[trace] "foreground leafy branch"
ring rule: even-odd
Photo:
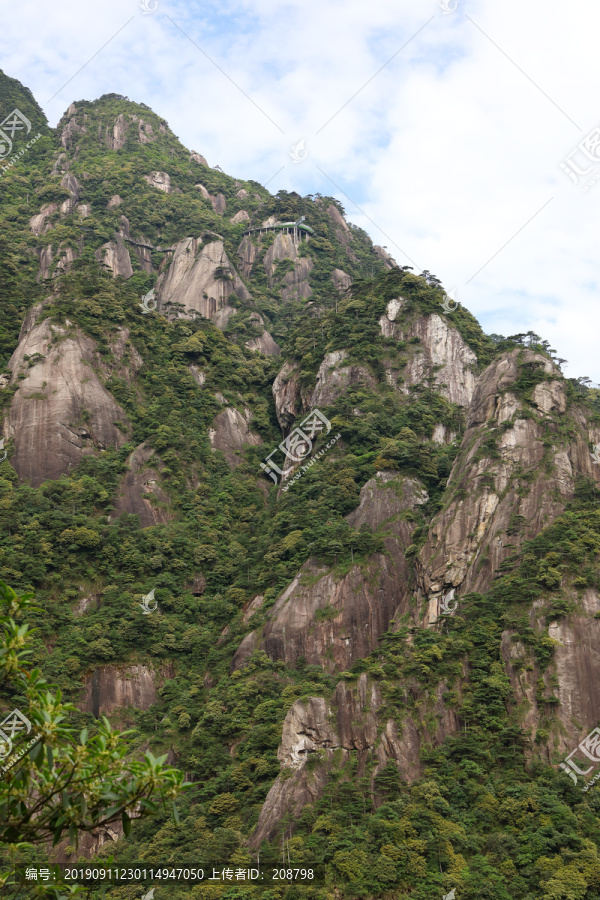
[[[80,732],[69,724],[67,718],[76,708],[71,704],[62,702],[60,690],[53,693],[39,669],[28,669],[25,664],[32,631],[21,619],[27,610],[34,609],[31,594],[19,595],[0,581],[0,687],[31,725],[30,733],[15,738],[10,754],[6,754],[6,743],[0,742],[0,751],[5,754],[0,760],[0,845],[40,844],[50,842],[55,846],[67,832],[71,843],[77,845],[79,831],[89,832],[102,825],[121,820],[125,834],[130,834],[131,818],[151,815],[170,804],[177,820],[176,798],[184,786],[183,773],[165,764],[166,756],[155,758],[148,750],[140,760],[130,757],[131,748],[127,738],[131,731],[114,732],[105,716],[99,721],[92,737],[85,728]],[[7,884],[8,873],[0,874],[0,885]]]

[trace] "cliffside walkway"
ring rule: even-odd
[[[302,236],[302,232],[305,232],[307,241],[310,234],[314,235],[314,231],[310,226],[293,222],[285,222],[283,223],[277,223],[270,225],[257,226],[246,229],[243,233],[244,236],[258,232],[266,232],[270,230],[285,230],[285,233],[289,234],[291,233],[295,240]]]

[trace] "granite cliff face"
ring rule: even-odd
[[[174,516],[169,510],[169,497],[161,487],[161,479],[160,472],[164,465],[156,456],[151,448],[142,442],[130,456],[127,462],[128,472],[120,482],[111,519],[116,519],[124,513],[138,515],[142,528],[169,521]]]
[[[331,705],[323,698],[309,698],[306,702],[296,701],[288,713],[283,725],[282,741],[278,750],[278,756],[282,769],[266,799],[250,843],[251,848],[259,848],[263,840],[269,840],[277,834],[282,819],[288,815],[297,818],[306,804],[315,800],[322,790],[332,767],[341,768],[354,750],[358,753],[360,771],[362,775],[368,754],[376,742],[378,727],[377,712],[380,705],[380,698],[375,685],[369,685],[366,676],[361,676],[356,691],[348,690],[342,682],[338,685]],[[319,765],[314,767],[308,764],[310,759],[319,759]]]
[[[401,311],[406,301],[401,297],[389,301],[385,313],[379,321],[381,336],[395,342],[402,342],[405,358],[400,366],[396,360],[386,362],[385,375],[387,383],[400,393],[408,395],[412,386],[422,384],[431,378],[440,395],[460,407],[469,408],[476,383],[477,357],[456,328],[436,313],[402,320]],[[277,375],[273,387],[278,420],[284,431],[298,415],[315,407],[329,406],[352,389],[375,386],[376,378],[368,367],[349,361],[350,351],[345,349],[330,352],[325,355],[317,373],[315,387],[310,391],[301,387],[299,378],[301,366],[299,362],[288,360]],[[438,439],[445,440],[443,429]]]
[[[347,519],[355,529],[364,524],[373,530],[381,530],[384,535],[384,552],[371,558],[365,567],[352,567],[347,575],[338,578],[312,561],[307,562],[290,585],[277,600],[260,632],[251,632],[241,644],[234,658],[233,667],[238,669],[258,646],[270,656],[292,664],[303,656],[309,664],[320,665],[330,671],[340,671],[348,667],[357,659],[366,655],[376,646],[379,635],[386,630],[407,596],[402,586],[408,583],[408,568],[403,551],[410,545],[415,516],[405,514],[416,509],[427,500],[427,494],[416,480],[406,479],[384,471],[367,483],[361,491],[360,505]]]
[[[292,299],[308,299],[312,292],[308,281],[308,277],[314,266],[311,257],[299,257],[299,250],[301,243],[295,242],[291,235],[278,232],[273,243],[266,253],[264,259],[264,264],[270,288],[274,286],[276,281],[277,263],[286,260],[290,260],[293,267],[277,279],[280,287],[282,301],[288,301]]]
[[[404,320],[401,311],[406,302],[402,296],[389,301],[385,313],[379,321],[382,335],[386,338],[409,343],[409,358],[402,371],[402,378],[399,389],[407,394],[411,386],[422,383],[431,377],[442,396],[463,407],[469,406],[475,388],[477,357],[455,327],[439,314],[414,317]],[[390,367],[386,372],[389,384],[395,384],[400,371]]]
[[[125,667],[105,666],[97,668],[87,681],[84,698],[80,701],[80,708],[97,716],[103,714],[107,715],[119,708],[130,706],[140,709],[147,709],[156,701],[156,676],[147,666],[138,665]]]
[[[294,823],[306,805],[318,799],[332,774],[341,771],[353,755],[357,761],[356,777],[365,776],[369,762],[373,763],[369,773],[372,790],[377,776],[391,760],[404,780],[411,781],[421,776],[420,749],[423,744],[441,744],[446,737],[457,730],[458,722],[452,711],[446,710],[440,696],[436,697],[428,710],[439,721],[435,733],[429,733],[423,722],[406,715],[400,726],[394,719],[386,718],[381,689],[363,673],[354,685],[339,682],[329,703],[323,697],[312,697],[305,701],[296,701],[285,718],[278,754],[281,770],[264,802],[256,827],[248,843],[251,848],[259,848],[263,840],[270,840],[280,832],[282,821]]]
[[[431,523],[428,539],[419,556],[419,573],[422,596],[428,599],[428,621],[435,622],[439,613],[438,602],[445,593],[455,587],[460,594],[487,589],[503,561],[514,552],[515,542],[532,537],[553,521],[573,496],[575,481],[578,475],[600,480],[600,474],[589,453],[588,442],[597,441],[600,431],[589,427],[580,414],[572,416],[572,435],[567,442],[560,435],[559,425],[567,406],[564,383],[558,370],[547,358],[529,351],[515,350],[490,365],[479,377],[468,412],[467,425],[459,453],[448,481],[448,503]],[[542,371],[549,380],[538,383],[532,391],[530,404],[514,392],[519,373],[526,369]]]
[[[11,460],[20,478],[28,479],[34,485],[67,472],[85,456],[126,442],[127,426],[126,415],[103,385],[99,375],[100,365],[94,342],[68,323],[64,326],[52,324],[50,318],[41,319],[42,308],[36,308],[27,317],[23,325],[19,345],[8,364],[11,374],[10,384],[18,387],[4,422],[4,437],[15,442]]]
[[[386,554],[373,556],[366,567],[337,578],[313,562],[307,563],[269,611],[263,626],[244,637],[233,659],[233,669],[244,666],[256,649],[292,665],[299,659],[338,673],[377,647],[380,634],[410,621],[418,628],[440,628],[448,611],[455,611],[464,595],[489,589],[506,559],[555,520],[573,498],[578,478],[600,482],[600,471],[588,448],[600,441],[600,432],[571,400],[559,369],[543,354],[525,349],[512,349],[478,372],[477,357],[454,326],[439,314],[402,319],[403,297],[390,301],[379,323],[383,338],[408,344],[408,359],[387,383],[402,393],[430,378],[441,395],[466,411],[465,427],[439,512],[432,519],[419,552],[411,545],[411,564],[405,557],[415,525],[395,516],[427,498],[420,487],[385,471],[364,486],[359,507],[347,519],[356,527],[364,521],[374,530],[387,523]],[[290,821],[320,796],[331,775],[334,757],[357,751],[359,759],[376,758],[376,773],[391,759],[408,782],[421,776],[421,743],[438,744],[461,728],[458,716],[444,701],[444,684],[429,701],[434,730],[423,732],[423,720],[407,714],[401,720],[380,718],[377,684],[365,706],[366,676],[361,676],[361,703],[341,681],[330,702],[321,697],[295,703],[285,720],[279,754],[283,772],[270,790],[249,845],[255,847],[279,832],[282,821]],[[532,740],[539,733],[549,758],[573,748],[600,718],[600,696],[593,687],[598,675],[598,592],[588,589],[567,618],[549,622],[547,604],[536,601],[531,608],[530,627],[542,638],[556,642],[553,663],[542,672],[513,629],[503,634],[502,659],[511,684],[521,726]],[[322,360],[312,392],[300,388],[300,365],[286,361],[273,385],[278,420],[285,435],[300,417],[315,405],[325,409],[358,385],[373,389],[376,380],[367,367],[346,365],[347,351],[333,351]],[[546,700],[540,697],[540,682],[547,696],[554,691],[559,705],[554,725],[548,726]],[[438,425],[432,439],[451,443],[455,435]]]
[[[235,845],[241,858],[282,837],[309,846],[322,826],[330,850],[348,820],[336,786],[366,786],[360,824],[365,858],[375,847],[374,867],[394,876],[414,826],[395,820],[412,807],[424,820],[436,804],[458,820],[457,808],[472,805],[473,846],[490,867],[497,850],[504,873],[525,856],[515,844],[522,823],[493,766],[516,758],[515,792],[546,789],[525,767],[540,758],[555,767],[600,720],[600,603],[598,501],[600,494],[600,395],[562,374],[546,342],[534,334],[486,337],[466,309],[447,309],[439,281],[426,272],[417,277],[346,220],[338,200],[279,191],[275,197],[255,182],[240,182],[181,145],[162,118],[116,94],[73,105],[22,170],[3,174],[9,199],[0,211],[11,245],[3,258],[0,394],[3,416],[0,449],[0,578],[37,591],[45,606],[43,654],[68,686],[83,716],[138,720],[145,746],[182,758],[203,795],[190,803],[200,842]],[[329,422],[327,433],[313,434],[310,466],[287,457],[276,485],[261,473],[260,461],[291,438],[304,418],[317,409]],[[463,877],[462,848],[454,855],[421,833],[418,871]],[[546,794],[537,832],[565,835],[568,810],[558,824]],[[88,856],[110,840],[118,856],[121,830],[107,828],[84,841]],[[146,617],[132,598],[159,588],[161,606]],[[513,833],[493,833],[487,826],[500,805]],[[377,814],[387,795],[380,776],[396,787],[400,802]],[[382,852],[381,828],[396,832],[390,858]],[[582,854],[584,827],[564,852]],[[529,793],[527,817],[539,801]]]
[[[173,253],[173,257],[168,268],[159,278],[155,289],[160,311],[168,311],[170,305],[181,304],[180,316],[189,317],[195,312],[204,318],[210,319],[222,329],[235,310],[228,303],[229,294],[234,293],[239,300],[247,300],[250,295],[228,258],[222,242],[218,240],[211,240],[205,244],[201,238],[189,238],[176,244]]]
[[[209,431],[209,438],[212,449],[222,451],[228,464],[233,468],[240,464],[244,448],[248,446],[259,446],[262,442],[261,438],[250,429],[249,424],[251,416],[250,410],[246,408],[243,413],[232,406],[228,406],[215,417],[212,427]]]

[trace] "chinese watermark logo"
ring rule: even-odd
[[[22,114],[16,107],[0,124],[0,159],[7,157],[12,151],[14,137],[17,132],[27,134],[29,134],[32,126],[30,120]]]
[[[299,163],[305,160],[308,156],[308,152],[306,149],[306,142],[304,137],[295,144],[290,148],[289,154],[294,164]]]
[[[154,0],[154,5],[152,5],[152,0],[140,0],[139,5],[144,15],[150,14],[156,10],[158,6],[158,0]]]
[[[4,448],[4,443],[5,439],[3,437],[0,441],[0,451],[2,451],[1,455],[0,456],[0,463],[5,461],[7,457],[7,452]]]
[[[314,456],[304,465],[300,466],[300,471],[293,476],[288,483],[282,489],[283,492],[287,492],[292,484],[298,481],[309,468],[321,457],[341,438],[341,434],[339,432],[321,451]],[[289,469],[286,475],[289,474]]]
[[[146,314],[152,311],[155,311],[157,307],[157,301],[155,298],[155,291],[153,287],[147,294],[143,296],[142,301],[140,305],[142,308],[142,313]]]
[[[450,615],[456,610],[458,605],[458,601],[454,601],[454,606],[450,606],[451,602],[454,598],[456,588],[453,588],[441,599],[440,604],[441,615]]]
[[[31,722],[18,709],[14,709],[0,724],[0,772],[3,774],[9,770],[13,765],[19,761],[32,746],[40,740],[39,736],[34,735],[22,749],[18,753],[11,756],[14,737],[23,734],[27,735],[31,732],[32,728]]]
[[[155,591],[155,587],[150,593],[143,597],[142,603],[138,604],[142,609],[143,614],[147,615],[155,611],[158,607],[158,601],[154,597]]]
[[[583,192],[587,191],[594,183],[600,179],[600,126],[596,126],[559,165],[577,187],[593,170],[595,175],[580,188]]]
[[[13,139],[16,135],[29,134],[32,126],[30,120],[15,108],[0,124],[0,161],[5,160],[12,151],[13,145]],[[2,171],[0,177],[15,164],[18,159],[25,154],[30,147],[43,135],[39,131],[38,134],[33,138],[14,156],[4,165],[0,166]]]
[[[142,897],[141,900],[153,900],[155,888],[152,888],[149,892]]]
[[[12,750],[12,742],[15,736],[22,733],[29,734],[32,728],[31,723],[18,709],[14,709],[0,724],[0,758],[4,758],[10,754]]]
[[[300,463],[309,456],[312,450],[314,436],[323,431],[328,435],[331,430],[331,423],[317,408],[307,416],[290,434],[280,445],[265,458],[265,462],[260,464],[265,473],[277,484],[278,480],[276,473],[283,478],[287,477],[283,470],[271,459],[279,450],[293,463]]]
[[[457,9],[457,0],[454,0],[454,4],[452,6],[452,0],[442,0],[439,5],[442,10],[443,14],[449,14]]]
[[[566,758],[564,763],[560,763],[560,768],[564,770],[577,786],[577,776],[580,775],[585,778],[595,768],[587,762],[600,763],[600,728],[596,727],[590,732]],[[589,780],[582,788],[584,792],[588,790],[600,776],[600,771],[593,779]],[[587,767],[585,770],[580,769],[576,762],[571,759],[578,752],[584,756],[584,761],[580,758],[576,761]]]
[[[442,307],[446,313],[452,312],[460,305],[459,301],[455,300],[456,291],[454,289],[448,293],[445,293],[442,301],[441,302]]]

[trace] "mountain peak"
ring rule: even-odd
[[[33,130],[48,127],[47,119],[42,109],[29,89],[16,79],[9,77],[4,71],[0,70],[0,121],[3,121],[16,109],[26,117],[30,122]]]

